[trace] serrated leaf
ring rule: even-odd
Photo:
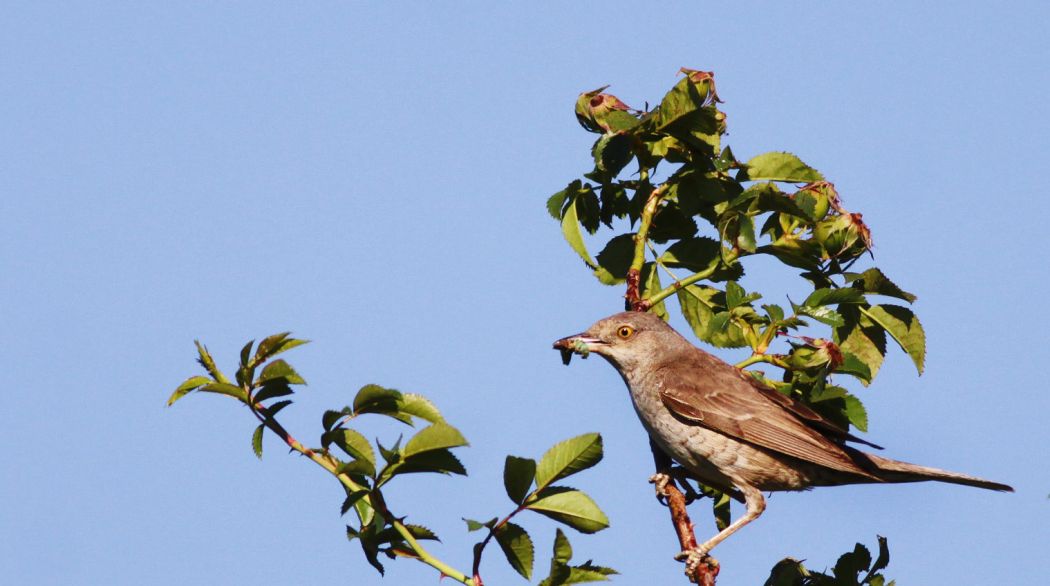
[[[724,310],[725,296],[721,291],[707,286],[690,285],[679,289],[676,293],[682,313],[698,338],[717,347],[732,348],[747,346],[747,341],[740,326],[730,320],[732,315]]]
[[[598,463],[602,459],[603,453],[602,437],[596,433],[587,433],[558,443],[551,447],[542,457],[536,467],[535,476],[537,488],[541,489],[556,481],[591,467]]]
[[[494,536],[504,553],[508,562],[514,570],[527,580],[531,580],[534,560],[534,548],[531,538],[523,528],[509,521],[495,531]]]
[[[229,383],[211,382],[210,383],[203,385],[198,389],[199,391],[227,395],[243,401],[247,401],[247,395],[243,389],[235,385]]]
[[[230,383],[229,379],[219,370],[205,345],[196,340],[195,344],[198,351],[198,362],[212,377],[217,383]]]
[[[575,584],[605,581],[609,580],[608,576],[619,573],[612,569],[600,566],[591,565],[589,562],[580,566],[575,566],[569,567],[569,573],[562,584]]]
[[[666,266],[674,268],[679,267],[695,272],[701,272],[717,266],[721,260],[721,245],[713,239],[705,237],[682,240],[671,245],[660,257],[659,261]]]
[[[267,364],[263,369],[256,382],[259,383],[264,383],[271,380],[284,379],[289,384],[293,384],[305,385],[306,381],[286,362],[282,359],[277,359]]]
[[[289,338],[290,332],[283,332],[269,336],[260,342],[257,348],[253,361],[254,364],[259,364],[278,354],[282,353],[298,346],[308,343],[308,340]]]
[[[526,508],[530,509],[569,526],[583,533],[594,533],[608,527],[610,522],[606,516],[589,496],[580,491],[565,487],[549,487],[538,492],[535,499],[528,502]]]
[[[839,312],[826,306],[819,306],[813,307],[799,306],[792,304],[797,314],[814,318],[822,323],[835,327],[839,327],[845,325],[845,320]]]
[[[831,305],[836,305],[842,303],[865,303],[865,298],[863,294],[859,289],[853,288],[820,288],[811,293],[801,305],[808,307],[815,307]]]
[[[836,368],[835,372],[848,374],[856,377],[865,383],[870,383],[872,376],[869,366],[854,354],[848,352],[842,351],[843,358],[843,362]]]
[[[632,137],[627,134],[605,134],[594,144],[593,155],[597,169],[607,174],[610,179],[615,178],[626,165],[633,159],[632,144]]]
[[[862,312],[886,331],[911,358],[919,373],[923,373],[924,365],[926,344],[924,331],[918,319],[912,311],[902,306],[890,305],[876,305],[866,309],[861,307]]]
[[[282,378],[277,379],[271,380],[264,383],[260,389],[254,394],[253,398],[256,403],[260,403],[273,398],[294,394],[286,379]]]
[[[411,426],[412,420],[410,415],[401,413],[401,408],[403,404],[403,395],[399,391],[382,387],[374,384],[363,385],[353,400],[353,415],[358,415],[369,413],[384,415],[395,419]]]
[[[796,155],[785,152],[769,152],[755,156],[744,164],[741,174],[736,178],[740,181],[746,181],[767,180],[804,183],[823,181],[824,177],[819,172],[802,162]]]
[[[257,458],[262,459],[263,453],[263,435],[265,427],[265,424],[260,424],[254,430],[252,438],[252,445],[253,451],[257,457]]]
[[[614,285],[624,282],[633,260],[635,246],[634,239],[634,233],[620,235],[610,239],[602,251],[598,253],[597,258],[598,267],[594,274],[603,284]]]
[[[273,417],[277,415],[280,411],[289,405],[292,404],[292,400],[284,400],[275,403],[265,408],[266,413],[269,417]]]
[[[882,273],[878,268],[871,268],[859,274],[853,273],[845,274],[845,281],[861,291],[868,293],[895,297],[910,302],[914,302],[917,298],[916,296],[903,290]]]
[[[401,399],[399,409],[401,413],[411,415],[432,423],[442,422],[444,419],[437,407],[428,399],[421,395],[414,393],[403,393]]]
[[[398,474],[421,473],[433,473],[467,475],[467,471],[458,458],[448,449],[439,449],[404,457],[401,462],[392,467],[389,474],[386,474],[387,479]]]
[[[570,246],[589,267],[593,270],[597,268],[597,264],[591,257],[583,240],[577,207],[575,197],[566,209],[562,219],[562,232],[565,239]]]
[[[251,340],[243,347],[240,353],[240,364],[243,366],[247,365],[249,361],[251,356],[251,351],[255,340]]]
[[[342,418],[353,414],[353,410],[348,407],[339,411],[329,410],[325,411],[322,417],[322,424],[325,431],[330,431]]]
[[[527,495],[535,477],[537,463],[532,459],[507,456],[504,469],[504,484],[508,497],[517,504],[521,504]]]
[[[658,272],[656,263],[652,262],[648,262],[643,265],[641,281],[643,285],[640,293],[642,300],[648,300],[654,295],[662,290],[662,287]],[[659,301],[648,310],[665,321],[670,317],[664,301]]]
[[[406,443],[403,453],[404,458],[428,451],[469,445],[467,441],[457,429],[446,423],[437,422],[423,429],[416,434]]]
[[[187,394],[195,390],[201,386],[209,383],[212,379],[200,375],[190,377],[176,388],[176,389],[169,398],[167,404],[169,406]]]
[[[841,313],[846,322],[845,325],[834,330],[834,341],[844,353],[853,354],[869,368],[871,376],[870,380],[874,379],[884,359],[886,352],[886,332],[860,312],[860,306],[845,305],[841,307]]]
[[[325,447],[333,443],[349,456],[352,458],[362,460],[366,462],[371,466],[373,471],[370,475],[374,475],[374,470],[376,461],[375,457],[375,453],[370,442],[360,433],[355,430],[347,428],[341,428],[336,430],[327,432],[322,435],[322,445]]]
[[[845,402],[845,413],[850,423],[859,430],[863,432],[868,432],[868,418],[866,410],[861,401],[856,397],[852,395],[847,395],[843,398]]]

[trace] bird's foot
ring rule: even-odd
[[[695,579],[698,571],[702,565],[705,566],[706,574],[710,574],[712,577],[717,575],[719,566],[718,562],[708,554],[708,549],[703,546],[699,546],[682,552],[675,556],[676,561],[685,561],[685,574],[691,581]]]
[[[670,475],[665,473],[656,473],[649,478],[650,483],[654,484],[657,500],[662,504],[666,505],[668,496],[667,487],[672,479]]]

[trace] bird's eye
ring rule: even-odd
[[[625,340],[629,338],[634,334],[635,330],[631,326],[623,325],[618,328],[617,334],[620,338]]]

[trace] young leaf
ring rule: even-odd
[[[189,378],[177,387],[177,388],[168,399],[167,405],[170,406],[182,397],[203,385],[207,384],[213,380],[207,377],[198,375]]]
[[[495,539],[503,551],[511,567],[527,580],[531,580],[534,560],[534,548],[531,538],[523,528],[515,524],[507,522],[495,531]]]
[[[560,442],[549,449],[540,460],[535,471],[536,486],[540,489],[548,486],[553,482],[579,472],[595,465],[602,459],[603,453],[602,440],[600,435],[596,433],[588,433]]]
[[[407,442],[403,451],[403,456],[407,458],[426,451],[457,447],[468,445],[467,441],[457,429],[446,423],[440,422],[431,425],[420,431]]]
[[[919,373],[923,373],[925,356],[925,334],[920,322],[911,310],[904,307],[893,305],[877,305],[866,309],[860,308],[863,313],[887,332],[912,359]]]
[[[265,425],[261,424],[255,428],[252,438],[252,447],[257,458],[262,459],[263,453],[263,436]]]
[[[769,152],[754,157],[744,164],[741,173],[737,176],[738,181],[744,181],[767,180],[804,183],[823,181],[824,177],[819,172],[805,164],[795,155],[785,152]]]
[[[230,383],[229,379],[219,370],[207,349],[203,344],[195,340],[195,344],[198,351],[198,362],[212,377],[217,383]]]
[[[469,532],[476,531],[485,528],[490,528],[494,527],[498,520],[498,517],[494,517],[486,522],[481,522],[471,519],[463,518],[463,520],[466,524]]]
[[[290,400],[285,400],[274,403],[265,409],[265,415],[272,417],[276,416],[281,410],[291,404],[293,402]]]
[[[527,508],[563,523],[583,533],[594,533],[608,527],[610,522],[606,516],[589,496],[582,492],[574,489],[563,487],[549,487],[537,493],[536,498],[527,503]]]
[[[341,428],[336,430],[324,433],[321,439],[324,447],[334,443],[344,452],[351,457],[355,459],[363,460],[369,463],[374,471],[375,463],[375,454],[369,441],[360,433],[352,429],[345,428]]]
[[[353,414],[353,409],[347,407],[339,411],[329,410],[325,411],[322,417],[322,424],[325,431],[329,431],[343,418]]]
[[[247,366],[250,359],[251,353],[252,348],[255,340],[250,340],[242,349],[240,355],[240,362],[241,366]]]
[[[247,396],[243,389],[227,382],[211,382],[200,387],[198,391],[225,395],[233,397],[243,401],[247,401]]]
[[[298,373],[286,362],[282,359],[277,359],[266,365],[256,381],[257,384],[264,383],[272,380],[283,379],[289,384],[293,384],[305,385],[306,381],[302,379]]]
[[[289,338],[290,332],[283,332],[269,336],[260,342],[258,346],[253,360],[254,364],[259,364],[278,354],[282,353],[298,346],[308,343],[308,340]]]
[[[572,559],[573,551],[570,542],[564,533],[560,528],[556,528],[556,535],[553,546],[553,550],[552,563],[566,564]]]
[[[563,236],[570,246],[591,269],[597,269],[597,264],[591,257],[584,244],[576,205],[578,200],[574,197],[566,209],[562,221],[562,228]]]

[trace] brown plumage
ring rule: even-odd
[[[1013,491],[1010,486],[963,474],[891,460],[852,448],[845,442],[857,442],[880,448],[847,432],[804,405],[762,385],[733,366],[692,345],[656,315],[628,311],[600,320],[584,333],[558,340],[554,345],[568,357],[570,352],[599,354],[617,368],[628,387],[639,418],[656,446],[706,484],[726,489],[738,488],[748,508],[745,515],[689,554],[693,564],[724,539],[761,514],[765,506],[762,491],[804,490],[811,487],[863,483],[941,481],[1000,491]]]

